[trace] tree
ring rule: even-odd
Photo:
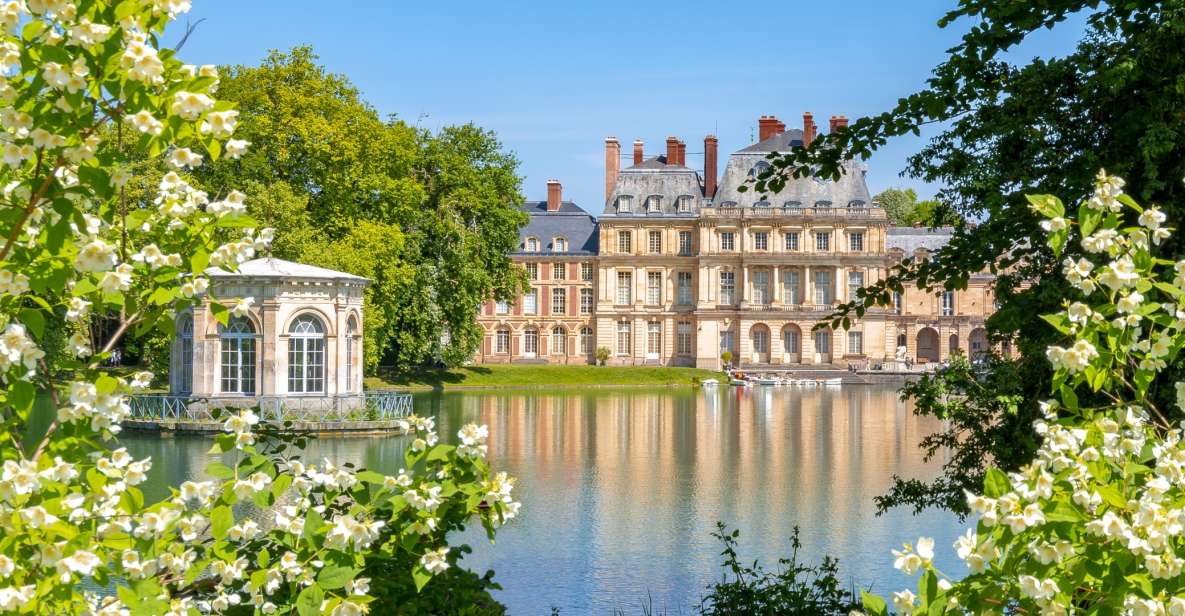
[[[450,549],[447,536],[478,520],[489,534],[517,513],[511,477],[492,471],[485,460],[487,430],[471,423],[460,428],[458,446],[440,444],[431,418],[407,417],[402,428],[412,436],[398,476],[299,460],[307,436],[262,423],[252,408],[225,412],[202,481],[185,482],[154,502],[141,490],[154,463],[116,447],[120,424],[131,412],[129,396],[149,386],[152,373],[116,377],[103,367],[118,344],[156,329],[172,330],[175,315],[207,300],[219,325],[248,312],[254,297],[207,297],[209,265],[231,270],[269,248],[272,231],[247,214],[233,184],[201,191],[191,171],[243,156],[249,145],[235,136],[239,114],[230,103],[214,98],[220,77],[215,67],[185,65],[158,41],[176,14],[188,11],[189,2],[95,0],[86,2],[7,2],[0,10],[0,129],[4,136],[0,159],[0,423],[0,578],[0,611],[30,614],[139,614],[258,613],[360,615],[375,600],[364,572],[398,570],[397,580],[419,591],[456,563],[460,549]],[[451,576],[442,586],[470,600],[489,586],[489,580]],[[301,201],[280,193],[263,211],[298,218]],[[91,338],[87,315],[110,317],[115,325],[104,341]],[[268,524],[258,524],[249,512],[269,511]]]
[[[1175,215],[1185,209],[1185,140],[1180,138],[1185,102],[1185,3],[1180,0],[1103,3],[1093,0],[1059,0],[1035,3],[964,0],[938,23],[943,27],[956,23],[972,24],[946,60],[934,69],[925,89],[904,97],[888,112],[853,121],[847,128],[819,138],[811,146],[771,159],[771,170],[756,181],[756,190],[780,190],[788,176],[837,176],[846,157],[865,157],[892,137],[916,131],[925,123],[946,122],[950,126],[912,159],[906,171],[911,177],[944,185],[937,198],[965,219],[980,222],[974,226],[957,222],[951,242],[930,259],[896,267],[887,278],[862,290],[860,300],[840,307],[832,322],[862,315],[867,306],[890,303],[893,292],[911,283],[923,288],[965,289],[969,276],[986,270],[998,275],[995,292],[999,309],[988,321],[989,333],[996,341],[1015,340],[1024,368],[1018,394],[1023,399],[1015,414],[998,418],[1024,430],[1040,415],[1036,402],[1051,376],[1042,356],[1057,332],[1033,315],[1051,312],[1070,291],[1056,273],[1063,265],[1042,240],[1039,218],[1030,210],[1024,194],[1056,194],[1071,202],[1091,195],[1099,168],[1127,177],[1130,193]],[[1074,50],[1063,57],[1014,63],[1003,58],[1037,31],[1063,23],[1073,15],[1085,15],[1086,30]],[[964,477],[951,477],[951,485],[982,480],[990,456]],[[1157,375],[1167,382],[1185,372],[1178,362]],[[1012,443],[979,443],[997,455]],[[1181,238],[1171,238],[1165,246],[1178,253],[1185,251]],[[1066,246],[1066,258],[1082,256],[1081,245]],[[930,504],[947,502],[951,494],[938,491]],[[1171,387],[1153,389],[1162,405]],[[1012,451],[999,459],[1018,459]]]
[[[885,211],[888,219],[891,223],[899,225],[909,225],[908,219],[917,205],[917,193],[911,188],[888,188],[873,197],[874,202],[879,203]]]
[[[325,71],[310,47],[297,47],[284,54],[274,50],[259,67],[227,66],[218,94],[236,103],[240,113],[238,134],[253,145],[238,160],[224,160],[197,170],[201,182],[217,194],[238,187],[246,193],[250,214],[277,227],[276,256],[342,269],[382,281],[367,292],[367,367],[384,361],[406,368],[432,361],[458,365],[473,355],[484,334],[475,319],[478,306],[491,297],[512,298],[523,278],[507,256],[518,244],[518,230],[527,218],[516,205],[522,202],[516,159],[504,151],[494,134],[470,124],[445,128],[435,134],[410,126],[394,117],[383,121],[346,77]]]

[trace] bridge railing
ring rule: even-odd
[[[229,409],[257,407],[261,420],[274,422],[287,421],[329,422],[346,421],[391,420],[412,415],[412,394],[388,391],[376,391],[353,395],[309,397],[260,396],[255,398],[230,399],[198,398],[183,395],[141,394],[129,396],[130,418],[138,420],[208,421],[215,419],[211,411],[215,408]]]

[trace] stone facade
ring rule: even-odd
[[[281,400],[289,408],[324,408],[330,402],[335,405],[361,405],[362,386],[363,291],[370,281],[353,275],[267,257],[243,263],[235,273],[213,268],[207,271],[211,284],[207,298],[190,312],[178,316],[171,356],[170,393],[209,401],[214,406],[253,406],[269,399]],[[229,300],[245,297],[255,298],[246,316],[231,317],[225,326],[217,321],[211,309],[210,298]]]
[[[593,363],[596,348],[608,348],[614,365],[676,365],[720,368],[722,351],[729,350],[739,366],[856,365],[870,368],[896,362],[924,363],[945,361],[951,353],[978,354],[987,349],[984,321],[993,306],[991,277],[973,276],[966,290],[942,293],[910,288],[888,308],[872,308],[845,330],[812,330],[837,305],[855,299],[856,289],[879,281],[903,258],[924,258],[949,239],[950,229],[930,230],[893,227],[869,193],[862,164],[849,161],[842,179],[795,178],[777,195],[739,189],[767,166],[767,156],[809,143],[817,132],[810,114],[804,115],[804,129],[788,129],[773,116],[759,121],[760,141],[731,155],[717,184],[716,137],[706,136],[703,176],[685,165],[685,143],[673,137],[667,140],[665,155],[645,157],[642,142],[634,142],[633,165],[620,170],[620,145],[614,137],[606,140],[606,202],[599,220],[560,198],[558,182],[549,182],[549,194],[559,205],[527,203],[531,218],[514,259],[528,269],[532,288],[512,304],[487,303],[478,319],[488,332],[477,362]],[[571,235],[590,238],[591,249],[575,252],[565,242],[555,251],[555,239]],[[846,124],[844,117],[832,118],[832,131]],[[564,271],[561,281],[551,273]]]

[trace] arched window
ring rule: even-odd
[[[719,207],[724,208],[733,208],[737,207],[737,201],[723,201]]]
[[[753,207],[760,208],[768,208],[772,204],[767,200],[760,200],[755,202]]]
[[[588,354],[592,352],[592,334],[593,336],[592,328],[585,326],[580,329],[580,353],[584,354]]]
[[[236,317],[231,319],[226,327],[220,327],[221,385],[220,392],[231,394],[254,395],[256,390],[256,340],[254,328],[248,318]]]
[[[553,355],[560,355],[566,353],[566,333],[563,327],[557,326],[552,328],[551,333],[551,348],[550,350]]]
[[[539,248],[539,242],[537,238],[533,237],[527,237],[524,243],[524,252],[538,252]]]
[[[802,210],[802,202],[794,200],[791,200],[784,202],[783,207],[790,210]]]
[[[180,393],[191,393],[193,388],[193,357],[194,329],[192,316],[185,315],[181,317],[178,329],[179,333],[179,347],[180,376],[178,385]]]
[[[553,237],[552,248],[553,252],[559,253],[568,251],[568,244],[566,238],[562,237]]]
[[[858,200],[853,200],[848,203],[848,209],[863,209],[867,207],[867,203],[865,201],[857,199]]]
[[[828,200],[820,200],[815,202],[815,209],[828,209],[832,207],[832,202]]]
[[[759,161],[749,170],[748,175],[751,178],[759,178],[762,174],[770,168],[770,164],[764,161]]]
[[[305,314],[294,320],[289,330],[289,340],[288,393],[324,393],[325,355],[325,330],[320,320],[314,316]]]
[[[358,340],[357,331],[357,321],[352,314],[348,319],[347,326],[346,351],[346,391],[350,392],[354,391],[354,364],[356,352],[356,345]]]

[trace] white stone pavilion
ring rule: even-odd
[[[370,281],[352,274],[266,257],[242,263],[237,273],[215,268],[206,271],[211,283],[204,302],[176,319],[176,333],[171,351],[170,394],[204,401],[210,406],[230,407],[280,405],[289,410],[342,410],[362,407],[362,329],[363,291]],[[228,300],[245,297],[255,298],[247,316],[231,317],[226,327],[218,323],[210,310],[210,297]]]

